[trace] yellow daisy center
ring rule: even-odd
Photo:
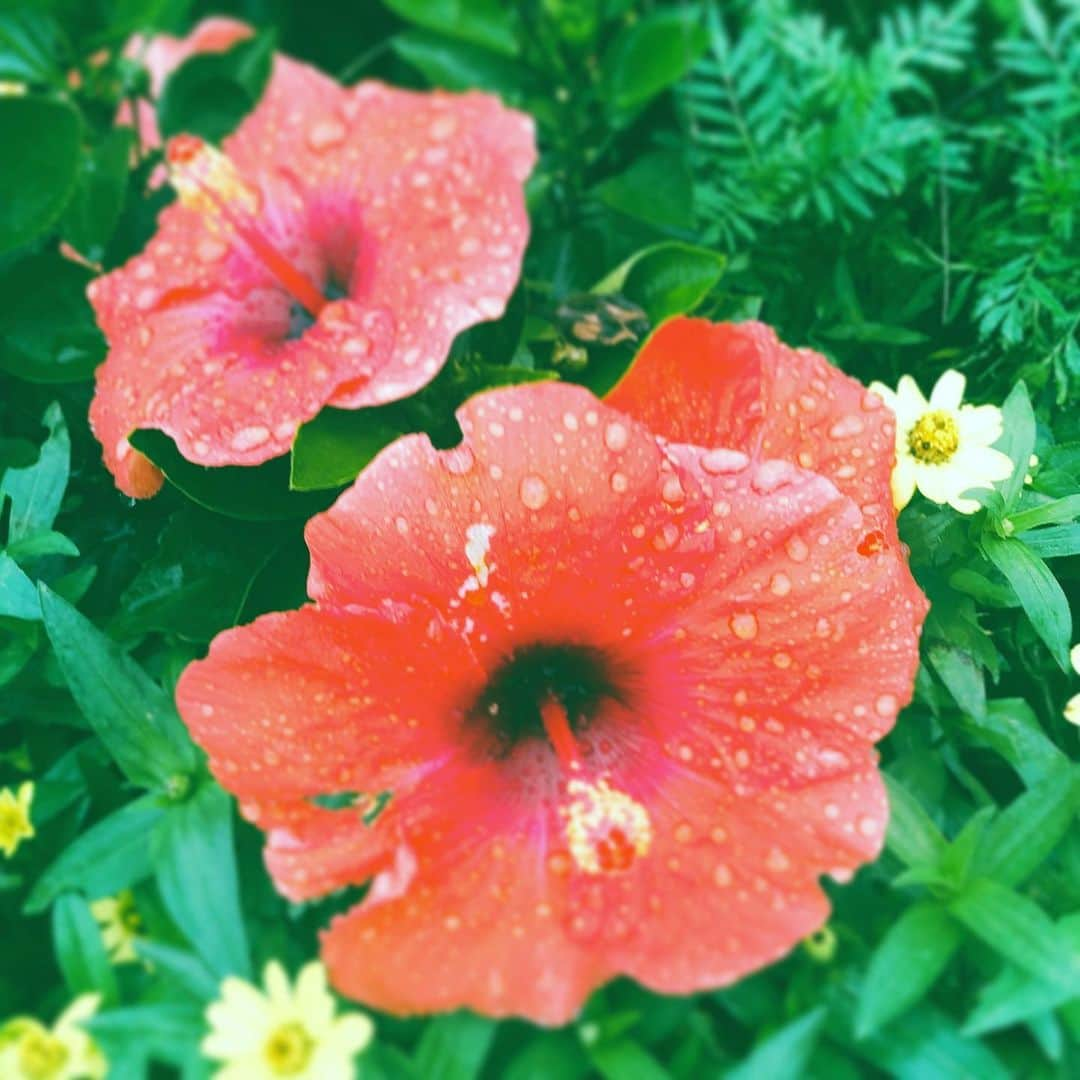
[[[922,415],[908,432],[908,447],[913,457],[921,463],[939,465],[948,462],[956,452],[959,444],[959,431],[955,420],[951,414],[943,410],[936,410]]]
[[[31,1030],[24,1034],[19,1043],[19,1064],[22,1074],[30,1080],[47,1080],[60,1074],[68,1058],[68,1049],[60,1039],[43,1030]]]
[[[296,1021],[278,1025],[272,1032],[263,1047],[263,1055],[271,1071],[276,1075],[289,1076],[300,1073],[309,1063],[315,1043],[305,1027]]]

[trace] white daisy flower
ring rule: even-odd
[[[355,1013],[335,1017],[335,1001],[328,989],[325,967],[319,962],[309,963],[301,970],[293,987],[280,963],[271,960],[263,974],[264,991],[232,975],[222,982],[220,999],[209,1006],[206,1014],[210,1030],[200,1046],[206,1057],[224,1063],[214,1076],[219,1080],[277,1080],[286,1076],[292,1080],[352,1080],[355,1073],[353,1059],[372,1039],[374,1025],[368,1017]]]
[[[1013,465],[1009,456],[992,448],[1003,432],[1002,410],[992,405],[961,405],[966,379],[959,371],[949,370],[939,377],[928,402],[911,376],[902,376],[895,392],[875,381],[869,388],[881,397],[896,416],[896,462],[892,475],[893,500],[897,511],[907,505],[917,488],[925,497],[938,504],[948,504],[962,514],[975,513],[981,506],[976,500],[962,497],[964,492],[973,488],[988,488],[1012,475]]]

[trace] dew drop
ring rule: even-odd
[[[726,887],[731,885],[733,878],[730,870],[725,864],[718,864],[713,871],[713,880],[716,885],[720,887]]]
[[[736,472],[746,467],[749,461],[748,456],[738,451],[722,449],[714,449],[703,454],[700,460],[701,466],[705,472],[714,475]]]
[[[519,488],[519,495],[523,504],[528,508],[535,511],[539,510],[549,501],[550,493],[548,485],[541,477],[535,474],[529,474],[522,478]]]
[[[608,424],[605,429],[604,438],[605,444],[610,451],[617,452],[623,450],[627,446],[629,439],[629,433],[627,427],[621,422],[615,421]]]
[[[750,640],[755,638],[758,632],[758,621],[754,613],[739,613],[731,616],[729,624],[733,634],[741,640]]]
[[[864,430],[865,425],[862,419],[855,415],[849,415],[834,423],[829,429],[829,438],[838,439],[852,437],[861,434]]]
[[[611,474],[610,481],[611,489],[617,494],[625,493],[628,489],[629,484],[627,476],[623,472],[616,471]]]
[[[791,581],[787,574],[779,572],[773,575],[770,584],[770,591],[775,595],[779,597],[785,596],[791,591],[792,585]]]
[[[891,694],[884,694],[877,698],[875,705],[875,710],[881,717],[893,717],[897,714],[899,706],[897,698]]]
[[[679,503],[685,499],[685,493],[678,477],[671,475],[666,478],[662,486],[661,493],[662,499],[669,504],[674,505]]]
[[[793,536],[785,543],[785,549],[789,557],[796,562],[805,562],[809,556],[809,548],[805,541],[797,536]]]
[[[230,441],[231,448],[241,452],[256,448],[266,442],[270,437],[270,430],[264,426],[258,425],[243,428],[236,432]]]
[[[346,128],[341,121],[331,118],[317,123],[308,131],[307,142],[310,148],[318,153],[338,145],[345,140]]]

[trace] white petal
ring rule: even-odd
[[[1080,726],[1080,692],[1071,698],[1066,704],[1064,711],[1064,716],[1067,721],[1073,724]]]
[[[912,458],[906,455],[899,455],[891,476],[891,484],[894,507],[898,512],[910,502],[916,487],[916,465]]]
[[[367,1016],[360,1013],[349,1013],[339,1018],[334,1025],[332,1037],[335,1043],[346,1049],[349,1054],[354,1054],[366,1048],[373,1038],[375,1026],[372,1020]]]
[[[959,409],[963,396],[966,382],[965,377],[960,371],[950,370],[942,374],[935,385],[931,394],[929,404],[932,409],[955,412]]]
[[[271,960],[265,967],[263,981],[269,999],[273,1006],[281,1011],[290,1009],[292,1002],[292,990],[287,974],[279,961]]]
[[[975,484],[968,481],[966,475],[957,473],[951,463],[944,465],[917,464],[915,468],[916,483],[919,491],[927,498],[938,504],[944,504]]]
[[[1004,480],[1012,475],[1013,467],[1012,460],[1002,452],[986,446],[975,446],[958,450],[946,467],[967,478],[968,482],[967,486],[989,486],[995,482]]]
[[[1000,408],[991,405],[963,406],[956,417],[961,446],[988,446],[994,443],[1000,438],[1003,431],[1003,417]]]
[[[895,414],[897,410],[897,396],[895,392],[879,381],[870,382],[868,389],[882,399],[883,403]]]
[[[1070,652],[1070,659],[1073,669],[1080,675],[1080,644],[1078,644],[1073,646]]]
[[[897,401],[895,410],[899,428],[906,430],[919,419],[919,417],[929,410],[929,405],[914,379],[909,375],[905,375],[899,380],[896,397]]]
[[[326,970],[320,962],[314,961],[304,966],[298,974],[294,995],[294,1008],[297,1016],[307,1029],[317,1036],[330,1026],[335,1009],[335,1002],[327,987]]]

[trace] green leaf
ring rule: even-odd
[[[106,353],[105,341],[95,322],[93,312],[86,297],[86,289],[93,276],[88,269],[54,252],[47,252],[19,260],[0,272],[0,292],[7,300],[0,308],[0,370],[29,382],[46,383],[63,383],[90,379]]]
[[[886,844],[890,852],[909,866],[936,864],[946,849],[946,840],[918,802],[896,779],[886,774],[884,778],[887,788],[890,806],[890,816],[886,839]]]
[[[1024,478],[1028,471],[1030,458],[1035,449],[1036,437],[1036,423],[1026,385],[1021,381],[1015,385],[1002,406],[1004,434],[995,446],[1009,456],[1014,464],[1012,475],[998,486],[1007,512],[1013,509],[1023,488]]]
[[[171,984],[180,988],[198,1000],[211,1001],[220,994],[220,983],[201,960],[185,950],[148,939],[140,939],[135,942],[136,952],[168,976]]]
[[[726,257],[706,249],[678,242],[664,242],[638,251],[594,286],[592,292],[602,294],[617,292],[643,307],[653,326],[673,315],[689,312],[696,308],[721,278],[726,264]]]
[[[454,43],[428,31],[416,30],[396,34],[392,40],[392,51],[404,61],[418,69],[432,86],[454,91],[479,89],[500,93],[512,104],[520,104],[533,87],[533,76],[520,63],[484,48],[466,43]]]
[[[1080,955],[1040,907],[1030,900],[995,882],[985,879],[975,879],[951,902],[949,910],[974,934],[1017,967],[1074,995],[1080,995]]]
[[[588,1055],[595,1071],[605,1080],[672,1080],[671,1073],[665,1068],[637,1042],[627,1038],[600,1042],[588,1049]]]
[[[970,1035],[980,1035],[1009,1026],[1058,1008],[1076,997],[1068,988],[1042,981],[1014,967],[1007,967],[996,979],[982,987],[977,1005],[966,1021],[964,1031]],[[1057,925],[1074,953],[1080,955],[1080,913],[1062,918]]]
[[[124,205],[134,133],[131,128],[121,127],[107,132],[95,148],[84,151],[78,181],[60,223],[61,234],[72,247],[87,259],[98,262],[102,260]]]
[[[895,1017],[909,1009],[927,993],[944,970],[959,945],[962,936],[956,924],[941,905],[934,902],[924,902],[911,906],[888,931],[871,958],[860,995],[856,1021],[856,1035],[860,1038],[872,1034]]]
[[[495,1035],[495,1024],[492,1020],[465,1012],[434,1018],[426,1025],[416,1051],[415,1066],[417,1074],[427,1080],[472,1080],[479,1076]]]
[[[10,500],[11,506],[7,543],[11,544],[40,530],[50,528],[59,512],[69,477],[70,465],[70,441],[66,424],[59,404],[54,402],[47,408],[42,420],[49,433],[34,464],[23,468],[8,468],[0,480],[0,513],[6,496]]]
[[[117,987],[115,975],[105,949],[100,929],[85,899],[73,892],[60,897],[53,909],[52,926],[57,959],[69,991],[73,995],[91,992],[101,993],[107,1004],[117,999]]]
[[[157,796],[144,795],[99,821],[68,844],[37,881],[25,903],[26,914],[34,914],[43,910],[63,891],[78,889],[92,900],[114,894],[148,877],[151,872],[149,841],[151,830],[165,813]]]
[[[46,12],[24,8],[0,13],[0,80],[32,84],[51,83],[62,83],[64,74],[58,61],[60,54],[67,51],[61,28],[54,18]]]
[[[0,253],[25,245],[49,229],[60,216],[74,188],[79,170],[81,122],[76,110],[64,102],[40,97],[0,97],[0,144],[4,149],[4,165],[0,172]]]
[[[1067,597],[1057,580],[1046,564],[1021,541],[1000,538],[985,533],[981,541],[984,553],[1003,575],[1015,591],[1028,618],[1063,671],[1069,671],[1069,649],[1072,632],[1072,620]]]
[[[1031,553],[1043,559],[1068,557],[1080,554],[1080,525],[1069,524],[1054,527],[1050,527],[1024,533],[1019,539]]]
[[[1070,772],[1057,771],[1014,800],[988,827],[981,840],[975,871],[1006,886],[1018,886],[1031,875],[1049,856],[1068,831],[1080,809],[1080,770],[1074,767]]]
[[[250,961],[247,936],[240,905],[239,888],[233,838],[233,800],[209,779],[186,801],[171,807],[155,828],[152,838],[153,859],[159,890],[166,909],[211,971],[220,977],[230,974],[250,978]]]
[[[981,669],[969,653],[947,642],[931,641],[926,648],[927,661],[944,684],[958,706],[965,712],[975,716],[984,716],[986,709],[986,696],[985,679]]]
[[[250,521],[271,521],[308,518],[329,507],[335,493],[300,493],[289,490],[290,460],[286,457],[276,458],[260,466],[208,468],[194,464],[182,456],[171,439],[161,431],[146,429],[134,432],[130,443],[159,467],[171,483],[197,504],[227,517]]]
[[[124,639],[155,630],[175,634],[194,641],[208,641],[218,632],[236,623],[255,579],[279,549],[284,538],[281,526],[260,524],[240,525],[234,520],[212,515],[195,506],[188,506],[174,515],[159,536],[156,553],[143,566],[121,597],[120,612],[108,627],[111,634]]]
[[[496,0],[383,0],[387,7],[401,17],[429,30],[510,56],[517,55],[518,46],[513,27],[513,7]]]
[[[0,551],[0,616],[37,622],[42,617],[36,587],[14,560],[6,552]]]
[[[626,171],[603,182],[595,189],[600,200],[612,209],[660,229],[684,230],[692,228],[694,224],[692,179],[682,153],[674,150],[647,154],[636,159]]]
[[[1057,774],[1069,765],[1069,759],[1044,733],[1031,707],[1021,699],[999,699],[989,702],[985,717],[969,719],[964,725],[1009,762],[1022,778],[1027,786],[1031,786],[1050,776]]]
[[[640,17],[622,31],[605,53],[601,64],[608,86],[609,100],[619,110],[629,110],[639,107],[680,79],[702,55],[707,45],[707,35],[698,5],[680,5],[672,7],[658,8]]]
[[[805,1075],[805,1069],[820,1035],[828,1010],[822,1006],[785,1025],[754,1048],[747,1058],[725,1074],[727,1080],[754,1080],[761,1077],[768,1077],[772,1080],[796,1080]]]
[[[276,34],[265,32],[242,41],[221,53],[199,53],[188,59],[170,75],[163,89],[157,108],[158,125],[165,138],[181,133],[195,134],[215,143],[233,131],[258,102],[270,73]]]
[[[76,704],[126,776],[140,786],[166,790],[194,770],[198,757],[168,695],[126,654],[65,601],[42,584],[40,594],[44,622],[58,662]]]
[[[1080,493],[1046,502],[1040,505],[1016,512],[1008,517],[1013,533],[1018,534],[1037,526],[1070,522],[1080,516]]]
[[[553,372],[512,366],[463,368],[448,364],[436,379],[417,395],[388,405],[356,410],[323,409],[317,416],[299,429],[292,450],[290,485],[299,492],[339,487],[351,482],[379,451],[402,435],[421,432],[436,434],[452,431],[455,444],[461,435],[453,412],[475,393],[499,387],[545,381],[555,377]]]

